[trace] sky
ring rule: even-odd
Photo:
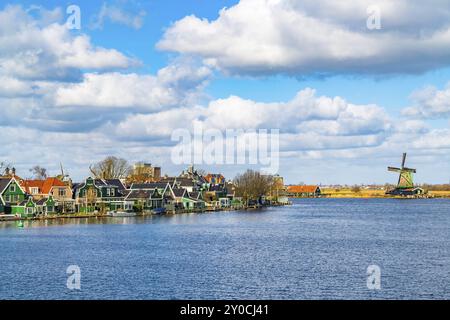
[[[176,175],[188,165],[174,161],[173,149],[184,144],[173,139],[173,133],[180,129],[194,132],[196,125],[224,134],[228,130],[279,130],[279,163],[277,173],[284,177],[286,183],[330,184],[395,183],[398,178],[385,167],[400,165],[402,152],[408,152],[406,165],[417,169],[416,183],[450,183],[450,8],[447,1],[389,0],[374,1],[292,0],[198,0],[40,1],[1,1],[0,6],[0,161],[14,166],[21,177],[30,177],[30,167],[40,165],[57,175],[61,164],[74,180],[79,181],[89,175],[89,166],[109,156],[123,157],[130,162],[145,161],[161,167],[164,174]],[[230,179],[247,168],[260,168],[262,163],[221,164],[201,161],[195,166],[211,172],[220,172]]]

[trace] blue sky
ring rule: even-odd
[[[285,176],[288,183],[375,183],[395,182],[395,177],[386,172],[386,166],[398,164],[402,152],[409,152],[408,163],[418,169],[417,182],[448,183],[450,176],[450,87],[450,12],[444,2],[435,0],[432,6],[399,0],[393,5],[386,1],[379,2],[381,28],[369,31],[366,26],[370,1],[340,4],[329,0],[311,1],[274,0],[208,1],[150,1],[117,0],[113,1],[0,1],[0,9],[4,22],[0,24],[0,78],[9,85],[0,91],[0,125],[3,130],[4,147],[0,152],[0,161],[15,165],[24,177],[32,165],[39,164],[56,173],[61,161],[77,180],[89,175],[88,165],[110,154],[127,158],[131,162],[143,160],[163,166],[163,172],[175,174],[184,167],[170,162],[170,132],[177,128],[191,129],[195,120],[223,131],[229,128],[256,129],[280,128],[281,145],[280,174]],[[77,5],[81,11],[81,30],[63,30],[68,5]],[[230,179],[246,166],[205,165],[207,170],[224,172]],[[230,114],[240,114],[242,118],[233,118]]]

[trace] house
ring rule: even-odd
[[[202,209],[205,207],[205,203],[201,198],[201,196],[199,192],[188,192],[186,189],[182,188],[175,188],[172,190],[176,202],[179,208],[180,207],[181,207],[186,210]]]
[[[36,206],[36,215],[43,215],[45,216],[55,214],[57,213],[56,206],[57,208],[57,203],[54,199],[52,195],[51,195],[47,198],[42,198],[38,200],[35,202]]]
[[[74,212],[75,208],[74,204],[74,200],[72,198],[72,190],[69,184],[62,181],[57,178],[53,177],[49,177],[44,180],[23,180],[21,184],[25,191],[32,196],[34,200],[47,199],[51,196],[54,202],[55,200],[55,210],[60,213]]]
[[[170,183],[164,182],[157,182],[153,183],[133,183],[130,187],[131,192],[138,190],[145,190],[153,192],[153,190],[157,190],[157,197],[155,193],[153,196],[153,200],[157,201],[161,201],[161,203],[153,202],[152,208],[165,208],[170,209],[171,205],[175,202],[175,200],[172,189]]]
[[[22,217],[23,218],[30,218],[35,216],[37,211],[36,210],[37,205],[36,204],[31,196],[27,198],[29,199],[24,200],[17,204],[11,206],[11,214]]]
[[[225,177],[221,174],[213,174],[209,173],[204,177],[207,182],[212,185],[218,185],[225,184]]]
[[[125,187],[119,179],[96,179],[89,177],[81,184],[74,185],[74,190],[75,202],[79,212],[91,212],[98,211],[117,210],[124,209],[125,204],[124,200],[125,196]]]
[[[397,196],[401,196],[408,197],[424,195],[426,193],[424,189],[419,187],[413,187],[411,188],[396,188],[387,192],[387,194]]]
[[[226,198],[229,194],[227,188],[223,185],[212,185],[207,189],[209,190],[204,191],[203,198],[206,202],[214,202],[219,201],[220,198]]]
[[[134,183],[130,186],[130,190],[146,190],[157,189],[158,192],[164,196],[171,196],[172,194],[172,187],[170,183],[164,182],[155,182],[153,183]]]
[[[287,187],[287,192],[289,196],[294,197],[317,197],[321,196],[321,190],[319,186],[313,185],[292,185]]]
[[[13,214],[12,208],[17,205],[21,204],[26,199],[26,195],[25,190],[21,187],[19,182],[17,181],[15,177],[7,177],[9,178],[2,177],[0,180],[0,201],[1,199],[0,213],[7,214]]]
[[[139,211],[140,212],[150,210],[157,208],[162,208],[164,204],[164,199],[163,194],[159,192],[157,188],[151,189],[136,189],[130,190],[125,198],[125,202],[128,204],[132,203],[131,209],[135,211]]]

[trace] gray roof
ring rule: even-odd
[[[107,179],[105,180],[104,180],[107,184],[111,186],[115,186],[118,187],[119,191],[121,191],[125,189],[124,185],[123,184],[120,180],[121,179]]]
[[[0,178],[0,193],[3,193],[6,188],[11,180],[11,178]]]
[[[126,200],[143,200],[150,199],[154,191],[154,189],[148,189],[144,190],[140,189],[138,190],[131,190],[131,192],[127,195]]]
[[[189,197],[194,199],[198,199],[200,195],[200,192],[190,192],[189,195]]]
[[[182,188],[174,188],[173,191],[175,196],[177,197],[181,197],[186,196],[186,189]]]
[[[131,185],[131,189],[153,189],[157,188],[159,189],[163,189],[167,187],[168,183],[164,183],[160,182],[161,183],[134,183]]]
[[[38,205],[44,205],[45,203],[48,199],[49,198],[42,198],[35,202],[37,206]]]

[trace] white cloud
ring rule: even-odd
[[[238,4],[221,10],[217,20],[210,21],[191,15],[177,21],[167,30],[157,46],[161,50],[175,51],[184,54],[194,54],[203,57],[205,62],[227,72],[253,75],[283,73],[295,75],[324,75],[337,73],[354,74],[390,74],[423,72],[445,66],[450,65],[450,11],[447,2],[436,0],[431,4],[420,1],[408,1],[404,0],[392,1],[385,0],[375,2],[381,11],[382,23],[382,30],[370,30],[366,29],[367,8],[375,3],[370,0],[356,1],[336,1],[328,0],[304,1],[282,0],[278,1],[260,0],[241,0]]]
[[[96,28],[102,28],[107,19],[113,23],[121,24],[133,28],[137,30],[143,27],[144,20],[145,15],[146,17],[146,12],[142,10],[136,13],[132,13],[128,12],[123,8],[113,5],[108,5],[107,3],[103,3],[99,13],[93,27]]]
[[[65,25],[54,22],[55,17],[51,18],[46,15],[41,19],[32,16],[19,6],[6,6],[4,10],[0,10],[0,75],[29,80],[74,80],[79,78],[81,74],[80,69],[106,70],[129,67],[138,63],[114,49],[109,49],[93,46],[90,41],[89,37],[83,34],[73,36]]]
[[[405,108],[402,112],[405,116],[425,118],[429,118],[450,117],[450,84],[449,82],[443,90],[438,90],[437,88],[430,86],[414,92],[411,96],[413,106]]]
[[[148,139],[165,136],[167,140],[174,130],[180,128],[192,130],[195,122],[202,122],[205,128],[218,129],[224,132],[228,129],[280,129],[282,146],[286,150],[313,149],[335,149],[373,146],[381,144],[391,128],[390,119],[382,108],[374,105],[358,105],[350,104],[340,97],[316,97],[314,90],[308,88],[300,91],[292,101],[273,103],[262,103],[231,96],[226,99],[213,100],[205,107],[196,107],[177,109],[146,115],[137,114],[128,117],[117,126],[117,133],[123,136]]]
[[[82,82],[59,86],[55,94],[55,105],[59,107],[66,106],[77,106],[111,108],[120,108],[139,109],[144,112],[157,111],[166,108],[185,105],[201,94],[201,90],[206,84],[211,75],[211,71],[204,67],[198,67],[185,63],[175,62],[159,70],[156,76],[150,75],[141,75],[134,73],[127,74],[121,73],[105,73],[101,74],[91,73],[85,74]]]

